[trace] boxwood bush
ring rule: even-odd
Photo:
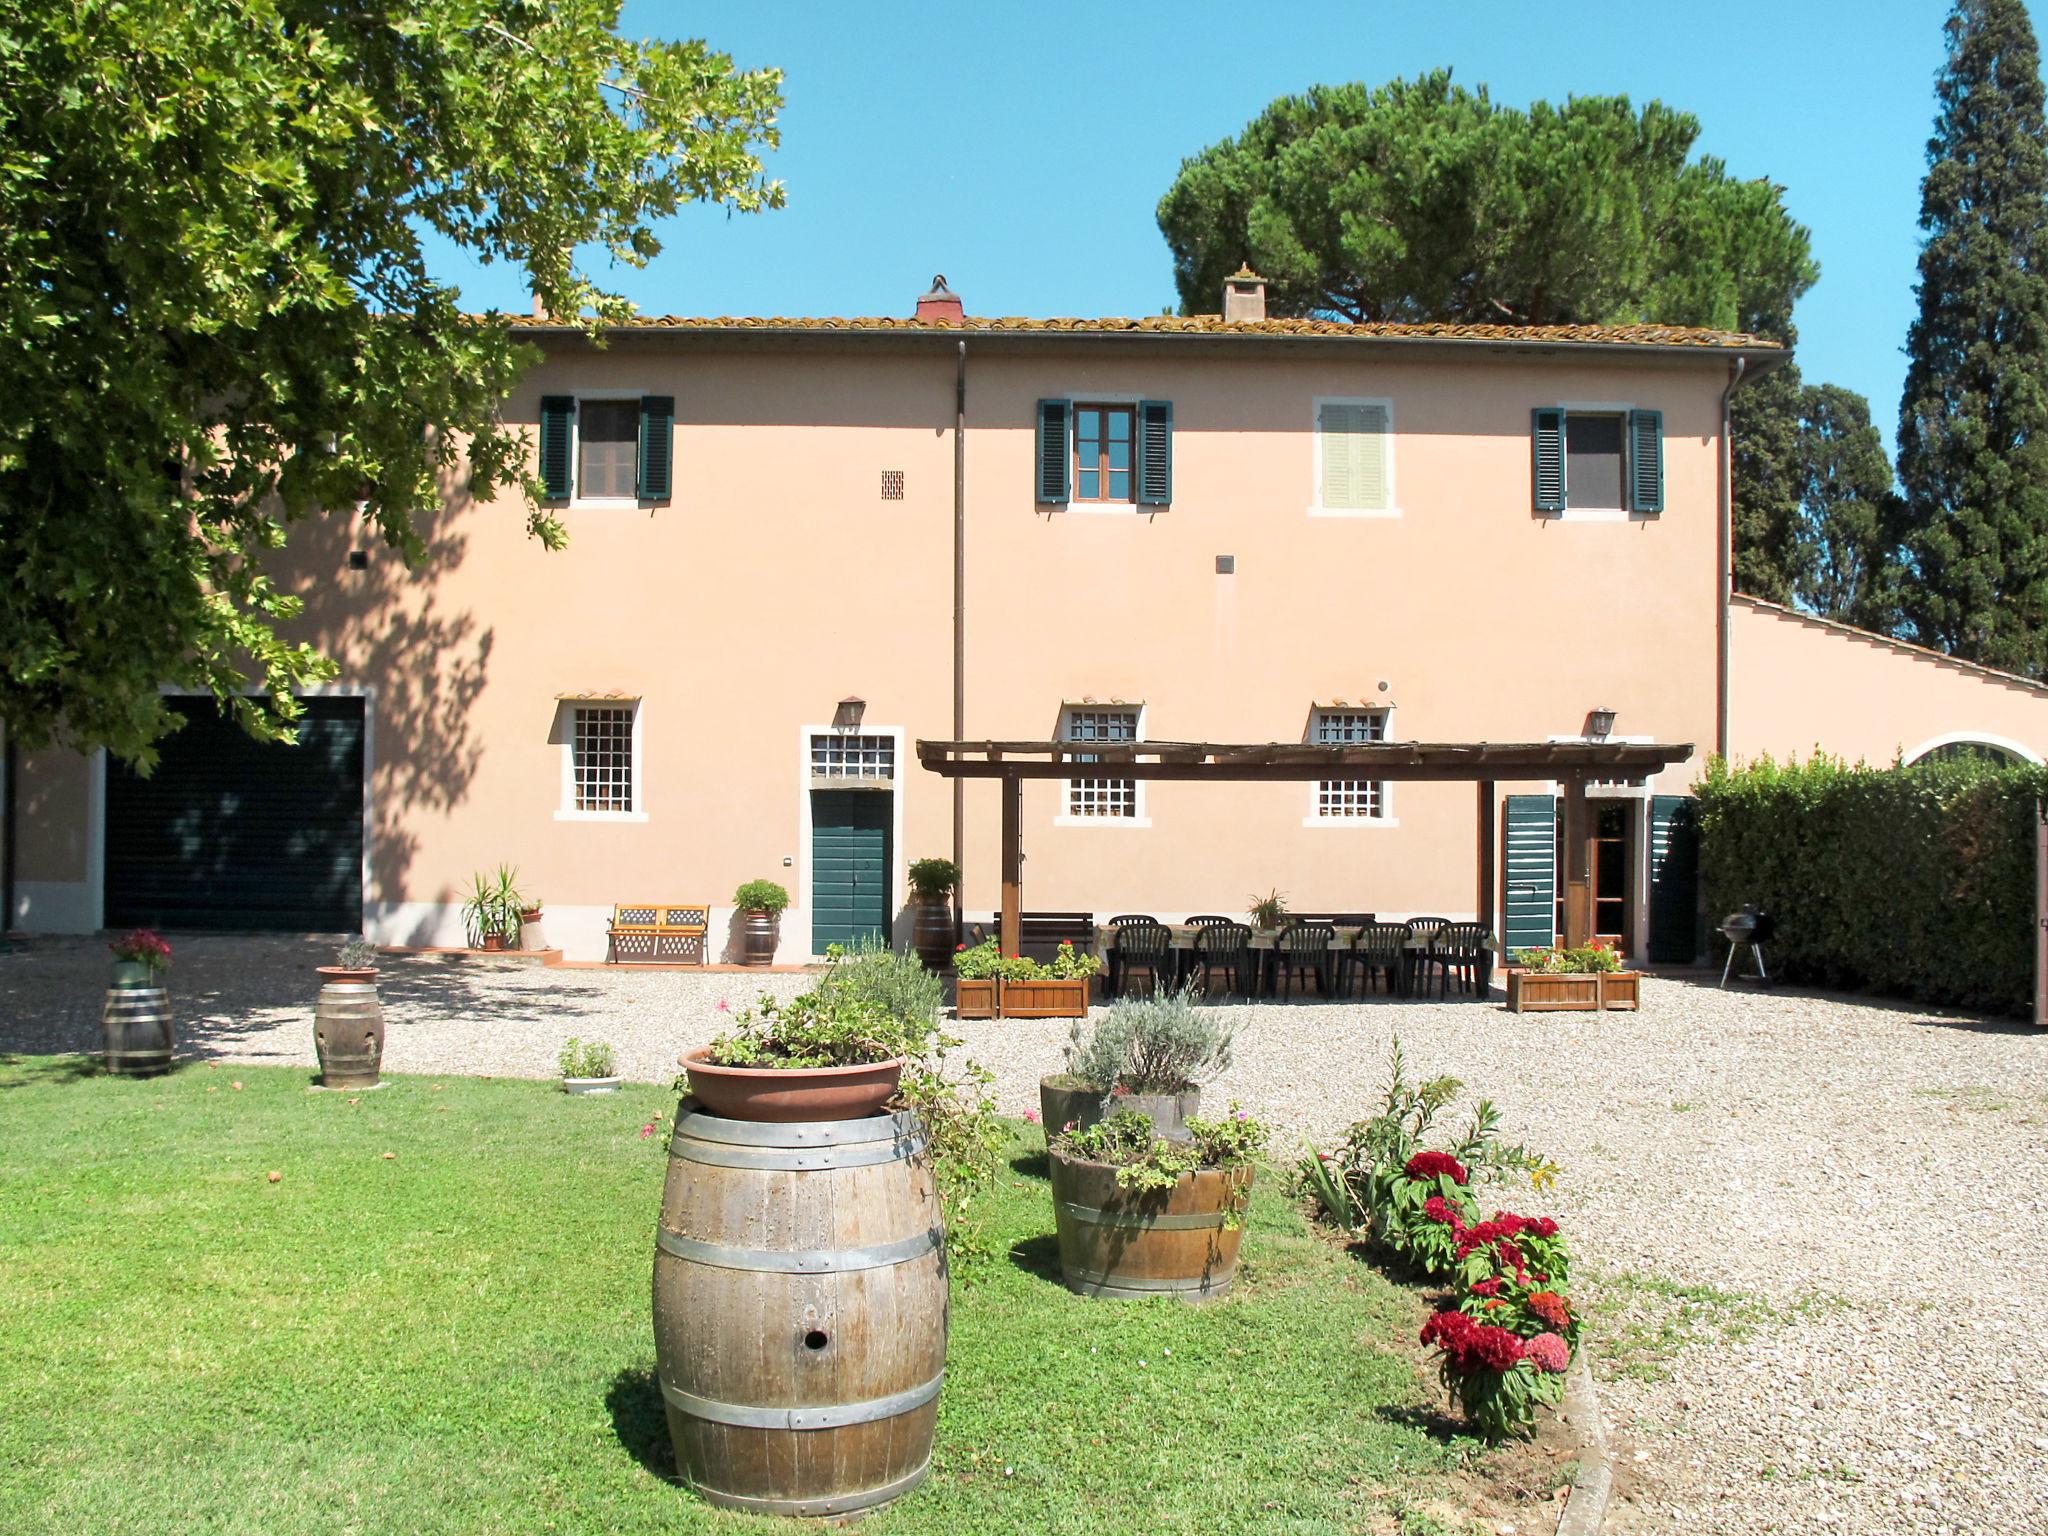
[[[1779,926],[1765,954],[1773,976],[1828,986],[1886,992],[1933,1003],[2016,1014],[2030,1012],[2033,986],[2035,804],[2048,788],[2048,770],[1969,757],[1878,769],[1817,755],[1806,762],[1764,759],[1735,769],[1716,761],[1699,789],[1702,896],[1711,925],[1748,901],[1774,916]],[[1711,940],[1717,961],[1727,949],[1716,933]]]

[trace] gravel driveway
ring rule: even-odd
[[[1566,1167],[1559,1189],[1539,1202],[1569,1222],[1595,1313],[1595,1350],[1624,1485],[1607,1527],[1620,1532],[2048,1533],[2048,1251],[2041,1162],[2048,1139],[2048,1031],[1823,994],[1716,990],[1708,983],[1650,979],[1640,1014],[1511,1016],[1494,1004],[1265,1005],[1231,1010],[1241,1025],[1234,1069],[1210,1090],[1284,1126],[1281,1154],[1303,1134],[1332,1138],[1373,1103],[1396,1030],[1417,1073],[1453,1072],[1502,1107],[1506,1134],[1547,1151]],[[717,1032],[717,1003],[801,989],[804,976],[540,968],[521,963],[387,956],[381,981],[392,1071],[548,1076],[564,1035],[611,1040],[629,1077],[667,1081],[677,1053]],[[179,937],[172,987],[183,1056],[311,1066],[312,967],[330,956],[321,941]],[[0,1051],[92,1050],[107,956],[94,941],[29,940],[0,950]],[[1005,1111],[1034,1107],[1037,1075],[1057,1067],[1065,1025],[1007,1021],[959,1026],[971,1053],[996,1070]],[[1525,1209],[1540,1203],[1524,1190],[1500,1198]]]

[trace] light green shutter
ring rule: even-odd
[[[645,396],[640,403],[639,466],[638,497],[643,500],[667,500],[672,492],[674,397]]]
[[[1662,964],[1690,964],[1700,950],[1697,801],[1691,797],[1660,795],[1651,798],[1649,825],[1649,961]]]
[[[1070,441],[1071,405],[1066,399],[1043,399],[1038,401],[1034,475],[1035,499],[1038,504],[1063,505],[1068,503],[1072,452]]]
[[[1391,510],[1389,466],[1390,433],[1387,407],[1376,402],[1329,402],[1319,406],[1318,422],[1321,451],[1321,507],[1331,510]]]
[[[1136,443],[1135,501],[1141,505],[1165,506],[1172,501],[1172,403],[1165,401],[1140,401],[1136,411],[1135,431]]]

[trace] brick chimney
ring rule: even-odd
[[[539,291],[535,289],[532,300],[532,319],[537,322],[549,322],[552,318]]]
[[[922,322],[945,321],[959,322],[965,318],[961,299],[948,288],[943,274],[934,275],[931,289],[918,298],[915,311],[915,319]]]
[[[1266,318],[1266,280],[1245,264],[1225,280],[1222,315],[1225,322],[1262,321]]]

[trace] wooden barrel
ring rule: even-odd
[[[102,1018],[106,1068],[111,1074],[148,1077],[170,1069],[174,1039],[167,992],[163,987],[124,985],[107,989]]]
[[[360,1088],[374,1086],[379,1080],[384,1034],[383,1018],[375,983],[328,981],[320,989],[314,1027],[322,1084],[331,1088]]]
[[[918,899],[913,905],[912,945],[925,967],[935,973],[944,974],[950,968],[955,951],[957,928],[950,903],[947,899],[931,900]]]
[[[1211,1300],[1228,1293],[1240,1247],[1241,1229],[1228,1220],[1247,1200],[1254,1170],[1249,1165],[1225,1170],[1205,1169],[1184,1175],[1170,1191],[1131,1191],[1118,1186],[1113,1166],[1074,1160],[1054,1151],[1049,1157],[1062,1275],[1069,1289],[1083,1296],[1132,1299],[1174,1295],[1190,1301]]]
[[[803,1517],[845,1516],[876,1507],[913,1489],[928,1471],[948,1334],[948,1285],[942,1220],[921,1124],[910,1112],[843,1121],[774,1124],[721,1118],[685,1098],[678,1108],[654,1258],[653,1313],[659,1375],[679,1473],[713,1504],[764,1514]]]

